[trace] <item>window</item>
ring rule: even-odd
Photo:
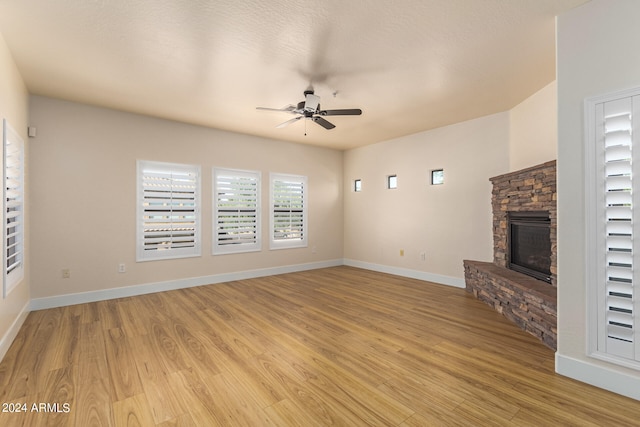
[[[640,90],[586,100],[587,144],[587,175],[589,179],[586,186],[588,236],[587,241],[588,266],[587,277],[589,301],[589,344],[591,355],[640,370],[640,343],[638,339],[637,314],[640,308],[637,283],[640,277],[634,254],[638,249],[633,237],[640,235],[640,231],[634,207],[639,202],[638,185],[635,177],[640,175],[640,165],[638,137],[632,130],[640,125]]]
[[[361,179],[356,179],[354,182],[354,191],[357,192],[361,192],[362,190],[362,183]]]
[[[222,254],[253,251],[261,250],[260,213],[259,207],[260,199],[260,172],[254,172],[214,168],[213,175],[214,208],[213,233],[213,254]]]
[[[434,185],[440,185],[444,183],[444,173],[443,169],[438,169],[436,170],[432,170],[431,173],[431,184]]]
[[[390,189],[396,189],[397,187],[397,176],[395,175],[391,175],[387,177],[387,188]]]
[[[307,178],[303,176],[271,174],[270,179],[271,183],[271,207],[272,211],[270,221],[270,249],[290,248],[307,246],[307,204],[308,200],[307,183]]]
[[[3,176],[5,193],[4,202],[4,232],[3,241],[4,267],[3,296],[6,297],[24,277],[24,143],[21,137],[9,126],[8,122],[3,120],[3,148],[4,170]]]
[[[138,161],[137,167],[138,195],[137,248],[137,261],[142,261],[199,256],[201,250],[200,227],[200,167],[196,166],[146,161]]]

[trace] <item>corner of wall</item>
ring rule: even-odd
[[[520,170],[534,165],[557,159],[557,82],[553,81],[514,107],[509,112],[509,165],[510,171]]]

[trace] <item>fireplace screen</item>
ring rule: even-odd
[[[550,269],[551,263],[550,221],[548,212],[518,212],[509,214],[508,218],[509,236],[508,248],[509,268],[547,282],[551,282],[551,274]]]

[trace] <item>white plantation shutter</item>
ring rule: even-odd
[[[4,203],[4,234],[3,239],[4,267],[4,282],[3,293],[6,297],[24,277],[24,143],[22,139],[8,124],[5,119],[4,123],[3,144],[4,174],[3,179],[5,192]]]
[[[213,254],[222,254],[261,250],[260,225],[260,212],[259,208],[260,196],[260,172],[254,172],[214,168],[213,175],[214,201]]]
[[[603,105],[605,167],[604,171],[605,199],[606,242],[605,287],[606,348],[608,353],[633,358],[634,325],[633,312],[633,230],[632,175],[632,123],[631,98]]]
[[[307,178],[302,176],[271,174],[271,228],[270,232],[271,238],[270,245],[271,249],[298,247],[307,247]]]
[[[638,281],[640,277],[637,271],[639,265],[637,244],[634,240],[634,235],[640,236],[638,202],[640,183],[637,179],[640,174],[640,147],[638,143],[637,124],[640,117],[640,96],[615,96],[588,104],[588,123],[593,128],[591,137],[592,153],[590,169],[593,173],[593,206],[587,206],[593,214],[591,223],[594,235],[588,248],[593,270],[588,273],[597,324],[591,327],[592,352],[595,356],[604,357],[632,367],[640,368],[640,345],[638,337]]]
[[[196,166],[144,161],[138,161],[138,242],[137,261],[160,259],[200,256],[200,168]]]

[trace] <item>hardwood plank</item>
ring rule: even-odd
[[[382,392],[394,396],[406,406],[414,409],[420,413],[430,413],[434,411],[446,412],[450,413],[458,406],[465,401],[464,397],[452,390],[449,390],[447,386],[433,382],[428,383],[409,377],[394,377],[378,387]]]
[[[539,410],[530,411],[526,409],[521,409],[512,419],[510,425],[522,427],[537,427],[549,425],[554,426],[581,427],[625,426],[633,426],[638,425],[637,421],[627,424],[604,424],[578,416],[574,416],[571,412],[561,411],[543,412]]]
[[[76,313],[77,307],[75,306],[61,308],[61,316],[59,325],[53,332],[52,340],[56,343],[52,361],[49,369],[59,369],[77,364],[79,355],[78,348],[79,334],[79,330],[81,318]]]
[[[149,408],[144,394],[138,394],[113,403],[114,421],[114,425],[117,427],[121,426],[132,427],[143,427],[155,425],[151,412]]]
[[[317,408],[317,416],[331,418],[331,412],[355,413],[359,420],[370,425],[386,424],[397,425],[397,421],[406,419],[413,411],[403,405],[392,396],[386,395],[375,387],[362,382],[358,378],[348,375],[346,371],[312,350],[302,345],[291,342],[269,351],[272,361],[280,361],[290,365],[291,372],[295,372],[304,382],[300,383],[290,378],[286,383],[289,392],[293,399],[303,396],[309,400],[306,404],[309,408]],[[306,392],[300,390],[300,384],[309,384]],[[333,408],[329,412],[326,408]],[[296,359],[291,355],[297,355]]]
[[[10,402],[13,396],[9,396],[12,385],[19,381],[20,367],[27,356],[27,352],[32,351],[32,340],[37,329],[37,323],[25,321],[23,325],[6,354],[0,365],[0,402]],[[28,368],[32,369],[34,365],[30,364]],[[30,313],[27,320],[34,314]]]
[[[76,414],[76,426],[113,426],[113,420],[112,402],[110,394],[110,384],[107,365],[103,355],[96,357],[89,357],[80,361],[77,385],[76,401],[72,409]]]
[[[39,391],[37,398],[29,401],[30,409],[26,419],[25,425],[32,426],[44,425],[49,426],[70,426],[76,424],[75,418],[77,413],[71,409],[76,406],[76,395],[75,374],[72,367],[66,367],[48,372],[44,388],[40,393]]]
[[[112,412],[112,402],[110,394],[109,370],[105,345],[104,332],[100,321],[93,321],[89,323],[83,323],[80,327],[79,352],[82,356],[78,361],[76,401],[72,408],[76,415],[76,425],[87,426],[108,426],[113,425]]]
[[[33,335],[25,336],[27,330],[23,329],[18,333],[24,335],[15,341],[19,347],[15,365],[11,374],[11,381],[7,385],[7,389],[1,393],[7,398],[2,402],[13,402],[19,400],[24,401],[27,396],[37,396],[38,392],[43,389],[47,373],[51,368],[52,361],[55,356],[56,348],[52,338],[59,325],[61,309],[55,308],[35,316],[39,319],[35,330],[29,328]]]
[[[207,382],[207,386],[211,391],[221,409],[221,413],[225,415],[225,420],[224,424],[231,426],[245,426],[249,427],[256,426],[278,426],[267,413],[263,411],[263,406],[257,402],[253,400],[254,393],[249,393],[247,389],[252,387],[252,382],[240,382],[232,376],[225,373],[217,375]]]
[[[98,306],[98,302],[93,302],[91,303],[81,304],[78,306],[82,308],[81,313],[81,323],[92,323],[100,320],[100,312]]]
[[[112,328],[105,332],[105,345],[111,388],[111,398],[114,403],[142,393],[142,388],[138,373],[128,340],[120,328]]]
[[[449,411],[444,411],[437,408],[428,412],[416,413],[403,422],[399,427],[423,427],[427,426],[434,427],[468,427],[471,425],[468,420],[461,417]],[[482,424],[476,424],[476,427],[482,426]],[[545,425],[541,424],[538,427]]]
[[[122,324],[119,311],[118,310],[118,300],[111,299],[97,302],[96,305],[100,321],[105,329],[110,329],[121,328]]]
[[[163,365],[166,372],[176,372],[188,368],[189,364],[185,360],[184,349],[180,347],[177,339],[172,331],[172,325],[170,321],[157,321],[158,317],[154,316],[153,318],[149,318],[150,339],[153,349],[159,360]]]
[[[142,300],[139,298],[124,298],[116,301],[116,306],[117,316],[120,320],[120,327],[125,336],[134,339],[142,335],[147,335],[146,324],[144,321],[144,317],[140,316],[138,312],[140,305],[138,302]]]
[[[357,425],[365,423],[359,413],[363,410],[360,408],[354,409],[340,399],[340,396],[334,395],[324,387],[319,387],[306,380],[314,378],[323,381],[315,372],[300,366],[285,366],[287,362],[282,362],[281,354],[263,355],[263,363],[268,360],[264,366],[268,368],[268,372],[281,386],[287,398],[280,401],[271,406],[279,418],[290,418],[282,410],[287,409],[298,408],[292,415],[304,419],[312,419],[309,425]],[[295,423],[291,425],[306,425]],[[306,372],[300,374],[301,369]],[[281,402],[286,402],[282,406]]]
[[[188,412],[188,408],[183,408],[179,400],[175,394],[165,392],[171,388],[164,367],[153,352],[153,347],[150,336],[142,335],[131,342],[132,352],[143,389],[146,396],[147,402],[155,423],[160,424],[166,421],[177,418],[181,415]]]
[[[159,427],[199,427],[194,421],[189,413],[186,413],[174,418],[156,425]]]
[[[47,379],[45,389],[41,401],[50,404],[55,407],[52,410],[57,414],[63,414],[64,419],[70,424],[74,424],[73,420],[76,413],[69,410],[76,405],[77,397],[76,395],[77,391],[77,376],[76,372],[78,365],[69,366],[49,372]]]
[[[298,405],[291,400],[285,399],[274,404],[268,407],[264,410],[277,425],[282,426],[307,426],[311,427],[329,425],[328,423],[323,423],[323,420],[315,417],[308,411],[304,408],[299,407]],[[341,423],[333,423],[339,425]]]
[[[228,299],[215,292],[215,286],[197,286],[199,287],[188,288],[180,290],[181,293],[186,300],[190,303],[195,304],[194,307],[198,310],[208,309],[217,312],[219,316],[227,320],[231,320],[232,316],[227,313],[225,301]]]
[[[189,412],[193,420],[197,425],[216,426],[221,426],[228,425],[226,415],[219,403],[209,388],[207,384],[193,368],[190,368],[170,374],[169,379],[172,386],[181,390],[179,397],[181,399],[183,407],[189,408]],[[207,382],[213,381],[213,378],[207,378]]]
[[[78,359],[78,363],[81,364],[83,359],[94,358],[99,358],[104,361],[104,365],[106,368],[106,355],[104,331],[100,321],[96,321],[89,323],[81,323],[79,330],[79,352],[83,357]]]
[[[224,319],[219,317],[218,313],[212,310],[204,310],[198,313],[200,320],[205,326],[201,333],[205,336],[221,351],[226,352],[229,356],[243,360],[255,356],[261,352],[260,348],[252,342],[244,337],[241,333],[234,328]]]

